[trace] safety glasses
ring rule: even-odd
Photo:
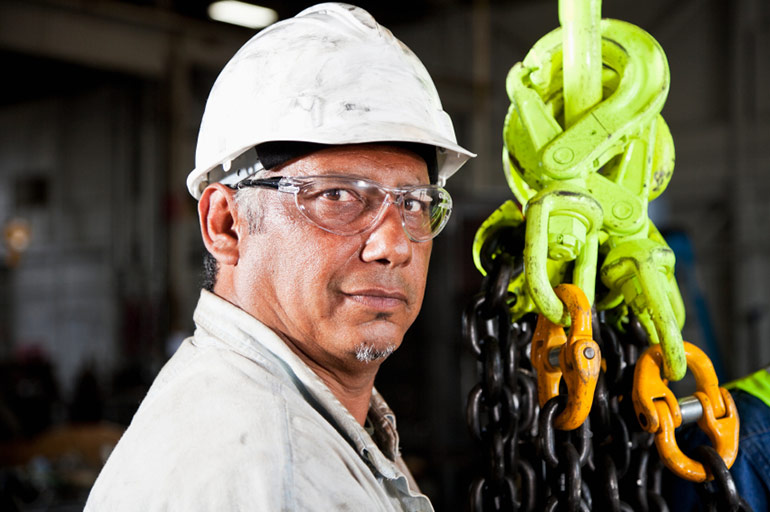
[[[375,226],[385,213],[388,205],[395,205],[398,209],[404,231],[413,242],[426,242],[438,235],[447,223],[452,210],[452,201],[448,191],[437,185],[421,185],[398,187],[389,187],[367,179],[349,176],[325,175],[320,176],[280,177],[245,180],[238,183],[236,188],[255,187],[267,188],[294,195],[295,204],[304,217],[323,230],[339,235],[350,236],[361,233]]]

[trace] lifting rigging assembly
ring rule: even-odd
[[[673,138],[660,113],[669,89],[669,68],[662,48],[646,31],[623,21],[600,18],[601,0],[559,0],[560,27],[544,36],[508,74],[507,90],[511,103],[504,125],[503,169],[515,199],[504,202],[479,228],[473,244],[474,263],[483,275],[482,289],[463,314],[463,333],[480,365],[482,380],[470,392],[466,418],[473,436],[488,450],[488,470],[471,485],[471,510],[589,510],[607,507],[612,510],[669,510],[661,494],[662,465],[679,477],[701,483],[703,494],[712,493],[719,510],[747,510],[727,471],[737,457],[738,417],[730,393],[719,387],[711,361],[696,347],[682,340],[685,310],[674,275],[674,254],[647,215],[648,203],[664,191],[674,171]],[[678,448],[673,429],[696,420],[714,445],[699,447],[695,461]],[[677,400],[666,383],[681,380],[690,368],[698,386],[693,396]]]

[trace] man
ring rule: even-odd
[[[213,260],[213,294],[203,289],[194,317],[197,328],[161,372],[95,484],[86,511],[153,510],[353,510],[433,510],[428,499],[419,492],[400,456],[394,416],[372,385],[380,364],[401,342],[422,304],[432,240],[443,229],[451,211],[451,199],[441,184],[473,155],[456,144],[454,131],[427,72],[414,54],[363,10],[343,4],[321,4],[266,29],[247,42],[222,71],[208,99],[199,134],[195,168],[188,178],[188,189],[198,200],[203,241]]]

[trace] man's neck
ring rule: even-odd
[[[374,381],[374,376],[367,380],[356,384],[349,383],[344,384],[338,379],[319,371],[311,366],[313,370],[324,382],[334,395],[351,414],[360,425],[364,425],[369,409]]]
[[[300,349],[298,345],[284,335],[279,335],[291,349],[326,385],[332,393],[351,414],[360,425],[364,425],[368,412],[375,378],[380,365],[379,362],[362,363],[358,361],[353,361],[347,365],[334,361],[326,361],[327,364],[320,363]]]

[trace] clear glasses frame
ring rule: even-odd
[[[295,205],[307,220],[325,231],[344,236],[360,234],[376,225],[384,215],[388,205],[395,205],[398,209],[402,226],[409,239],[415,242],[426,242],[434,238],[442,231],[449,219],[452,209],[451,195],[440,185],[418,185],[398,187],[389,187],[365,178],[341,175],[287,177],[279,176],[261,179],[246,179],[235,185],[238,189],[252,187],[271,189],[284,193],[293,194]]]

